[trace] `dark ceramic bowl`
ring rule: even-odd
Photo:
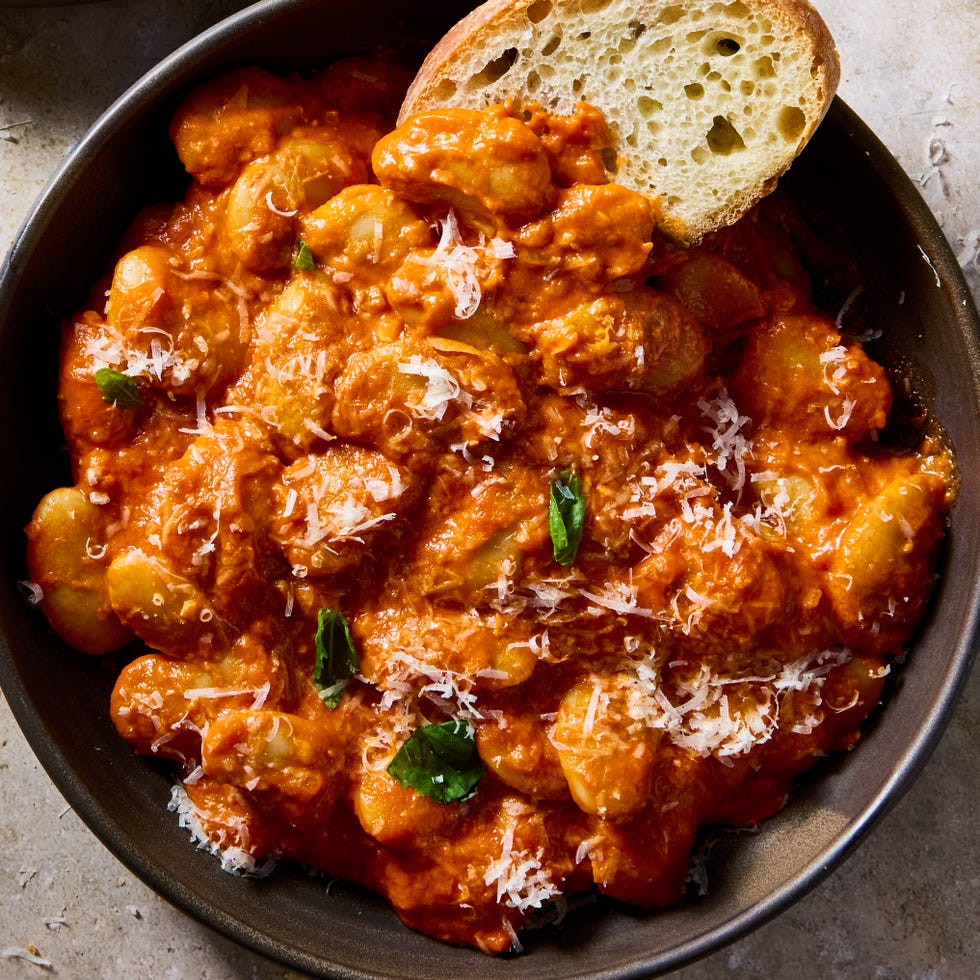
[[[706,954],[766,921],[813,887],[848,854],[908,787],[941,737],[976,650],[980,604],[980,525],[970,507],[980,496],[978,315],[949,248],[928,210],[894,160],[848,108],[838,101],[786,182],[830,238],[860,264],[868,312],[885,327],[884,359],[910,369],[956,449],[964,478],[938,587],[911,656],[888,690],[886,709],[875,716],[858,751],[829,762],[806,779],[787,807],[757,834],[724,837],[711,854],[709,893],[648,915],[601,903],[573,911],[562,926],[531,936],[523,957],[496,959],[449,947],[405,930],[382,900],[352,887],[332,885],[285,866],[263,881],[234,879],[191,843],[166,807],[172,779],[119,740],[106,713],[114,666],[74,654],[57,641],[14,586],[23,576],[24,526],[42,493],[69,480],[54,406],[59,319],[76,309],[138,207],[180,195],[185,181],[166,137],[167,121],[182,95],[198,80],[253,62],[275,70],[301,70],[406,34],[435,37],[466,10],[451,0],[412,4],[395,0],[270,0],[230,18],[165,60],[111,107],[72,154],[39,202],[13,249],[0,279],[0,432],[2,541],[0,682],[14,713],[50,777],[97,836],[134,872],[171,902],[233,939],[306,973],[345,978],[573,978],[651,977]]]

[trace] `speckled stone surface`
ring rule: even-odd
[[[914,787],[840,869],[796,906],[741,941],[673,975],[684,980],[751,978],[907,980],[972,980],[980,975],[980,889],[980,673],[974,672],[944,739]],[[0,697],[0,977],[133,978],[209,980],[268,980],[293,974],[226,941],[163,902],[128,872],[87,830],[42,771]],[[816,0],[842,52],[843,75],[840,93],[895,154],[939,219],[976,295],[980,297],[980,46],[980,6],[973,0]],[[114,0],[78,6],[15,9],[0,0],[0,256],[7,251],[32,204],[67,152],[102,110],[136,78],[189,37],[245,4],[223,0]],[[36,949],[36,963],[22,957]]]

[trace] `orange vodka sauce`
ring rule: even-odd
[[[52,627],[82,653],[130,652],[112,693],[112,720],[137,752],[175,761],[174,809],[231,871],[264,872],[270,858],[292,859],[382,892],[412,929],[495,953],[518,946],[517,932],[589,889],[644,907],[667,905],[682,896],[698,831],[706,824],[755,824],[782,807],[795,776],[829,751],[852,748],[926,602],[955,479],[949,451],[921,432],[911,450],[886,437],[894,393],[885,371],[813,304],[791,207],[778,197],[691,249],[661,234],[659,203],[616,185],[605,122],[589,105],[564,119],[510,106],[429,112],[390,129],[407,77],[391,62],[359,59],[302,80],[248,69],[200,87],[176,113],[171,136],[192,180],[183,201],[141,213],[121,244],[111,275],[63,330],[59,400],[76,482],[44,497],[28,530],[30,573]]]

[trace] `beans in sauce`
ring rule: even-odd
[[[229,869],[260,873],[269,858],[292,859],[382,892],[410,928],[496,954],[519,946],[518,932],[566,898],[591,889],[642,907],[666,906],[683,895],[699,827],[756,824],[782,807],[795,777],[826,752],[852,748],[927,600],[955,477],[950,452],[928,434],[903,451],[885,440],[894,394],[886,372],[815,305],[795,244],[790,206],[778,196],[692,249],[661,233],[659,203],[617,185],[608,171],[610,136],[599,112],[584,104],[569,118],[511,106],[425,113],[391,129],[407,76],[392,60],[345,61],[303,81],[249,68],[201,86],[178,109],[170,134],[192,181],[182,202],[147,209],[129,229],[111,274],[62,332],[59,404],[76,482],[44,497],[29,528],[29,569],[52,627],[81,653],[132,652],[111,693],[112,721],[137,752],[176,763],[175,809]]]

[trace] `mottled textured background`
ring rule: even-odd
[[[980,975],[980,764],[980,676],[975,672],[941,745],[915,785],[843,867],[786,914],[734,945],[673,975],[685,980],[734,978],[904,980],[972,980]],[[270,980],[290,973],[230,943],[164,903],[129,873],[86,829],[43,773],[0,697],[0,979],[54,975],[70,978],[188,978],[192,980]],[[843,67],[840,93],[895,154],[939,219],[976,295],[980,297],[980,47],[980,4],[971,0],[816,0],[838,43]],[[63,157],[105,107],[142,73],[191,36],[242,6],[232,0],[113,0],[79,6],[13,9],[0,0],[0,256],[6,252],[29,209]],[[15,955],[34,946],[47,968]]]

